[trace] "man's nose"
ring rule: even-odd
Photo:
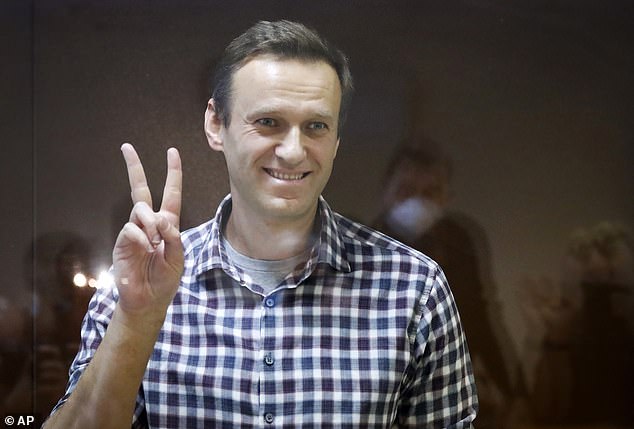
[[[298,165],[305,159],[306,154],[303,142],[303,137],[301,130],[296,127],[291,127],[277,146],[275,152],[277,157],[292,166]]]

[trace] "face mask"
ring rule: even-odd
[[[391,208],[387,214],[386,221],[389,227],[395,231],[400,236],[404,238],[417,238],[430,228],[442,215],[442,208],[436,203],[428,199],[420,197],[411,197],[396,204]]]

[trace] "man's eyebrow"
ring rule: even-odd
[[[256,118],[270,115],[274,116],[283,114],[285,109],[277,106],[265,106],[261,107],[256,107],[251,111],[247,113],[247,118],[252,119]],[[328,110],[318,110],[309,115],[312,118],[328,121],[334,120],[336,116],[332,112]]]
[[[245,117],[249,121],[251,121],[266,117],[279,117],[282,113],[282,109],[272,106],[265,106],[261,107],[257,107],[252,110],[247,111]]]
[[[276,107],[264,106],[266,107],[255,108],[252,110],[248,112],[248,117],[251,117],[280,114],[280,109]]]
[[[332,112],[326,110],[323,110],[315,112],[314,116],[317,118],[325,120],[333,120],[335,117],[336,116],[332,114]]]

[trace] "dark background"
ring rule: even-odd
[[[326,197],[336,210],[368,224],[379,214],[382,178],[388,161],[405,135],[424,134],[441,144],[454,162],[453,209],[467,214],[481,225],[489,243],[491,273],[503,311],[500,321],[512,334],[510,347],[523,358],[523,369],[530,386],[536,357],[530,348],[530,331],[521,310],[526,279],[545,278],[558,283],[571,231],[607,220],[633,226],[634,97],[633,8],[630,1],[534,1],[470,0],[439,2],[425,1],[180,1],[14,0],[1,2],[1,141],[2,225],[0,257],[3,271],[0,293],[8,303],[27,302],[38,287],[38,265],[28,258],[35,237],[66,230],[90,241],[96,265],[107,268],[115,235],[127,217],[129,188],[119,145],[127,140],[136,145],[158,199],[165,175],[165,149],[178,146],[184,163],[184,228],[207,220],[229,188],[222,156],[209,150],[202,129],[210,69],[228,42],[258,19],[294,19],[314,27],[350,56],[357,89]]]

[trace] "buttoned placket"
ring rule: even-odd
[[[237,267],[227,260],[227,265],[224,271],[241,287],[246,288],[252,292],[262,296],[260,319],[260,338],[258,342],[260,349],[261,359],[259,381],[259,407],[254,403],[254,409],[259,409],[260,420],[264,428],[271,427],[276,420],[274,403],[268,403],[265,398],[276,395],[275,388],[269,389],[269,386],[275,386],[274,379],[274,372],[279,370],[276,360],[276,343],[277,337],[275,321],[278,312],[282,311],[278,302],[285,290],[296,288],[307,278],[312,274],[317,260],[318,252],[313,253],[302,269],[290,275],[285,282],[266,295],[262,295],[262,288],[254,283]]]
[[[275,371],[277,370],[275,362],[276,334],[275,329],[276,329],[275,322],[276,312],[281,311],[278,307],[278,301],[281,297],[282,291],[277,290],[263,297],[262,304],[261,322],[260,324],[261,330],[260,334],[262,349],[261,348],[262,358],[260,377],[260,397],[261,413],[265,426],[269,426],[273,424],[275,420],[275,404],[268,402],[266,398],[275,394]]]
[[[276,391],[277,386],[275,373],[282,370],[278,362],[277,350],[279,333],[275,331],[281,327],[275,325],[284,311],[282,299],[284,292],[290,293],[297,287],[312,273],[315,256],[307,261],[302,271],[290,275],[284,283],[267,295],[263,296],[262,304],[260,341],[262,358],[260,378],[260,397],[261,413],[265,428],[275,424],[276,419],[275,410],[276,404],[267,402],[267,398],[271,398],[280,393]]]

